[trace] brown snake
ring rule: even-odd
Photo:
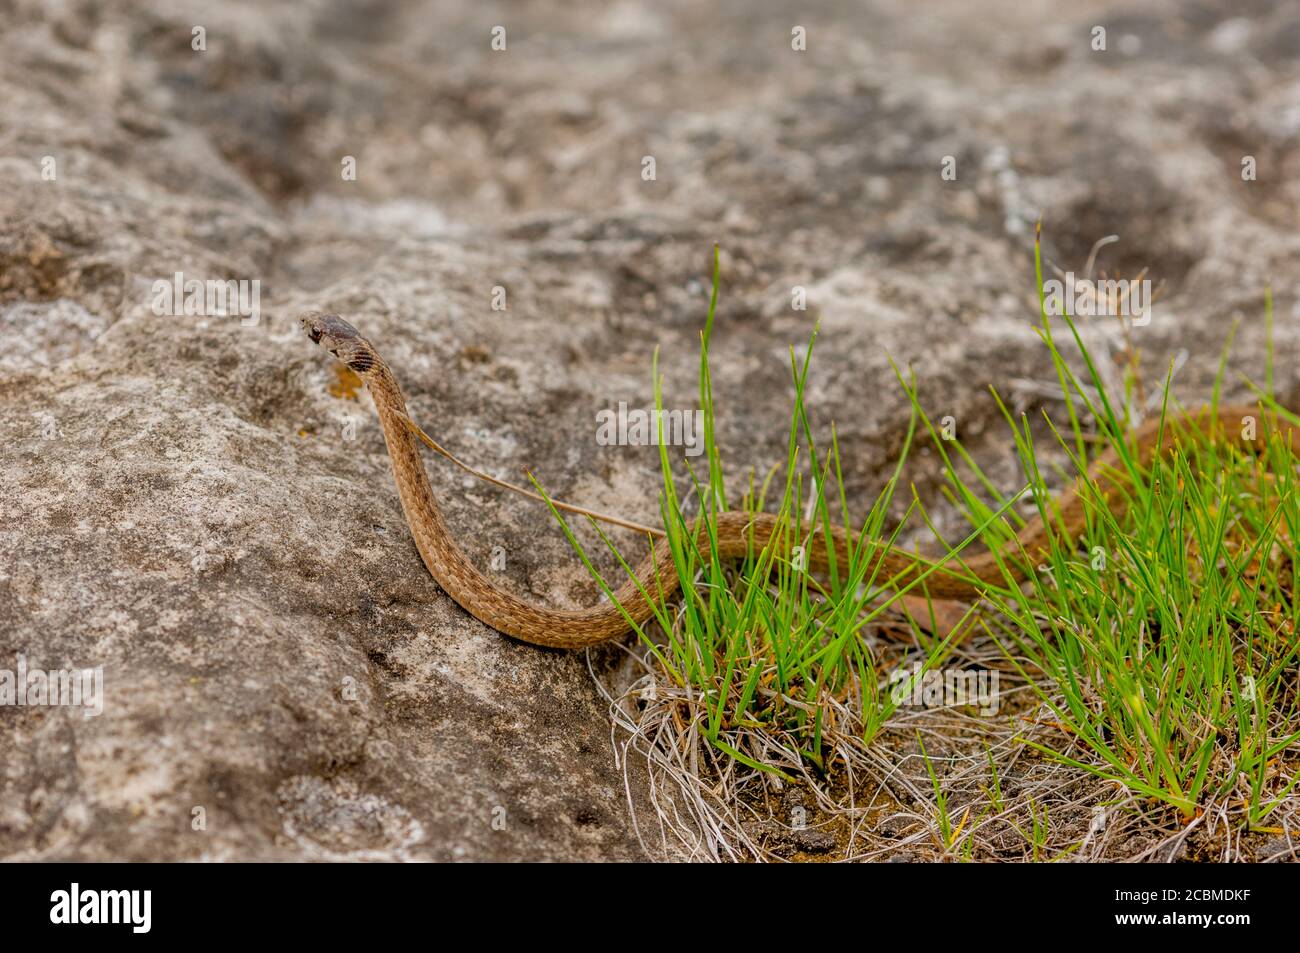
[[[669,596],[679,584],[669,545],[660,541],[635,571],[635,575],[614,592],[614,600],[577,610],[548,609],[532,605],[499,588],[472,564],[452,537],[437,504],[423,464],[418,439],[409,426],[404,398],[393,373],[371,344],[354,327],[336,315],[308,312],[299,318],[307,335],[358,374],[371,392],[385,438],[403,510],[420,555],[433,578],[467,612],[494,629],[527,642],[546,647],[579,648],[620,636],[631,629],[627,617],[640,624],[653,614],[641,591]],[[1034,556],[1047,549],[1048,533],[1040,516],[1033,516],[1020,531],[1000,563],[999,554],[987,550],[962,560],[950,570],[932,571],[924,583],[932,598],[974,601],[980,597],[979,583],[1005,584],[1004,566],[1018,582],[1027,577],[1022,555]],[[730,511],[714,516],[718,556],[736,559],[758,551],[781,527],[773,514]],[[1253,405],[1234,405],[1179,418],[1192,432],[1211,437],[1218,433],[1239,432],[1244,417],[1259,418],[1254,439],[1242,441],[1263,448],[1267,423],[1278,426],[1277,415]],[[1112,509],[1118,508],[1128,482],[1118,453],[1110,447],[1091,464],[1086,477],[1098,483]],[[834,550],[837,565],[846,566],[853,534],[840,527],[831,527],[829,548],[824,530],[818,527],[806,548],[809,568],[824,572],[829,566],[828,548]],[[1175,429],[1155,420],[1140,427],[1132,437],[1136,460],[1145,468],[1159,451],[1172,447]],[[911,554],[882,546],[879,555],[881,575],[901,588],[929,568]],[[1085,504],[1078,479],[1059,500],[1060,527],[1073,536],[1084,526]],[[710,544],[707,529],[697,522],[698,543],[704,553]],[[1295,433],[1287,430],[1293,454],[1296,450]]]

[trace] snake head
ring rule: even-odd
[[[304,330],[313,343],[319,344],[341,361],[360,374],[369,370],[375,365],[375,355],[370,343],[350,324],[337,315],[310,311],[302,314],[299,319]]]

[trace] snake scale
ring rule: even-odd
[[[635,576],[613,592],[615,600],[572,611],[535,606],[498,587],[472,564],[448,529],[425,471],[417,438],[408,425],[405,401],[394,374],[369,341],[338,315],[308,312],[299,319],[308,336],[356,372],[370,390],[386,442],[401,504],[419,553],[433,579],[466,611],[495,630],[535,645],[571,649],[599,643],[630,631],[628,616],[639,625],[653,613],[641,591],[671,595],[679,582],[667,543],[653,540],[651,552],[635,570]],[[924,582],[934,598],[973,601],[979,598],[979,583],[1005,583],[1003,564],[1020,581],[1027,575],[1021,551],[1032,556],[1047,549],[1047,529],[1037,515],[1022,527],[1002,563],[997,553],[986,550],[964,559],[950,571],[933,571]],[[737,558],[759,550],[780,528],[775,515],[732,511],[715,515],[716,548],[721,558]],[[1240,433],[1243,417],[1262,418],[1248,444],[1263,448],[1267,422],[1277,427],[1276,414],[1251,405],[1234,405],[1181,418],[1187,429],[1205,435]],[[818,527],[805,548],[810,570],[826,570],[832,550],[839,565],[845,565],[854,536],[850,531],[834,526],[828,533]],[[1120,505],[1127,482],[1126,470],[1114,448],[1107,448],[1089,467],[1087,478],[1096,481],[1112,509]],[[1174,443],[1175,429],[1153,420],[1139,428],[1131,438],[1137,460],[1143,467]],[[880,571],[897,586],[904,586],[927,568],[911,554],[880,546]],[[1079,479],[1059,497],[1060,527],[1072,535],[1082,528],[1086,512]],[[705,526],[695,523],[701,552],[710,545]],[[1287,432],[1295,453],[1295,433]]]

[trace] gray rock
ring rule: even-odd
[[[367,395],[349,399],[325,357],[297,334],[292,318],[307,307],[343,312],[378,344],[401,376],[417,419],[462,456],[509,477],[528,464],[554,494],[643,521],[656,518],[656,452],[594,443],[596,410],[651,402],[649,355],[660,345],[669,406],[690,407],[713,241],[723,246],[724,285],[713,351],[722,437],[734,474],[784,458],[790,396],[788,350],[823,322],[809,395],[824,428],[836,420],[851,495],[863,505],[877,493],[908,424],[888,357],[915,367],[928,407],[951,415],[994,478],[1011,488],[1019,479],[989,384],[1032,411],[1053,379],[1036,339],[1028,263],[1034,219],[1044,214],[1048,257],[1078,270],[1096,238],[1122,235],[1099,260],[1130,275],[1147,265],[1167,289],[1139,343],[1153,379],[1185,348],[1177,385],[1188,403],[1203,398],[1230,320],[1244,319],[1232,368],[1262,378],[1262,287],[1271,282],[1277,302],[1278,391],[1294,399],[1300,205],[1296,57],[1300,13],[1282,4],[1156,3],[1140,19],[1114,20],[1100,1],[1037,14],[1010,0],[952,4],[922,19],[903,1],[807,6],[808,52],[790,50],[790,17],[768,8],[628,3],[499,10],[509,50],[493,54],[481,11],[472,4],[178,5],[0,2],[0,335],[0,500],[0,667],[103,668],[103,714],[52,707],[0,707],[0,857],[11,859],[629,859],[643,857],[587,659],[512,643],[463,614],[425,574],[404,525]],[[595,591],[546,513],[430,463],[452,525],[484,569],[504,554],[503,584],[551,606],[586,604]],[[260,281],[259,318],[155,314],[152,282],[175,275]],[[931,456],[908,471],[947,527]],[[640,766],[630,765],[638,828],[656,842]],[[1099,349],[1119,345],[1119,330],[1098,320],[1085,331]],[[1116,38],[1106,55],[1088,49],[1095,22]],[[1244,154],[1258,157],[1258,181],[1241,181]],[[599,674],[620,658],[612,648],[592,655]],[[808,290],[808,311],[790,310],[793,286]],[[957,159],[956,182],[938,176],[944,155]],[[490,309],[493,287],[506,288],[508,311]],[[641,179],[643,156],[656,157],[656,181]],[[206,51],[191,49],[193,27],[206,28]]]

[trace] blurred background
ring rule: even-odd
[[[18,653],[106,668],[106,712],[98,719],[0,709],[0,857],[618,858],[640,856],[610,748],[607,716],[582,659],[517,646],[472,621],[435,590],[410,546],[371,410],[297,333],[293,318],[308,307],[343,313],[388,356],[425,428],[480,467],[509,475],[531,465],[554,494],[643,522],[656,518],[654,449],[598,447],[593,415],[620,402],[650,403],[650,354],[660,346],[669,406],[691,406],[714,244],[721,248],[722,288],[712,354],[723,444],[737,470],[784,460],[790,400],[789,355],[822,322],[809,399],[838,428],[850,490],[865,503],[891,468],[909,417],[888,358],[914,366],[927,407],[946,415],[1003,486],[1019,478],[990,385],[1019,410],[1061,410],[1037,335],[1031,244],[1041,216],[1049,264],[1080,273],[1099,238],[1098,270],[1163,286],[1150,325],[1127,337],[1118,322],[1088,322],[1093,349],[1162,379],[1172,359],[1184,401],[1203,399],[1234,321],[1231,397],[1263,374],[1265,287],[1275,298],[1278,394],[1294,404],[1300,267],[1300,5],[1257,0],[857,2],[139,3],[0,1],[0,432],[5,434],[0,574],[0,663]],[[592,588],[558,531],[530,505],[436,469],[451,521],[476,560],[504,550],[503,584],[552,605],[588,604]],[[259,320],[156,313],[150,289],[174,275],[260,283]],[[501,837],[483,819],[504,804],[520,823]],[[911,477],[932,502],[939,484],[923,458]],[[195,805],[212,824],[193,829]]]

